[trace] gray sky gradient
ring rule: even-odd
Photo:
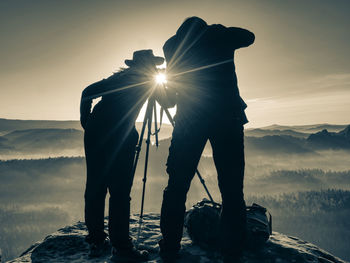
[[[0,5],[0,89],[1,95],[0,118],[37,119],[51,119],[62,120],[79,118],[79,104],[81,92],[85,86],[108,76],[124,64],[124,59],[131,58],[134,50],[152,48],[157,55],[162,55],[162,45],[176,30],[186,17],[196,15],[201,17],[210,24],[215,23],[246,28],[254,32],[256,36],[256,42],[252,46],[236,51],[236,62],[240,91],[248,106],[247,112],[250,120],[248,127],[254,127],[272,124],[350,123],[350,15],[350,0],[311,0],[305,1],[281,0],[243,0],[239,1],[195,0],[162,1],[158,0],[99,1],[83,0],[68,1],[40,0],[33,1],[23,0],[1,0]]]

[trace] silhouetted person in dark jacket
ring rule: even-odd
[[[164,192],[161,214],[161,228],[163,239],[159,242],[161,255],[165,260],[172,261],[177,257],[182,236],[186,197],[189,187],[207,140],[211,143],[222,198],[221,227],[222,251],[224,262],[235,262],[239,260],[245,238],[246,216],[245,203],[243,194],[244,160],[243,126],[247,121],[244,111],[246,105],[240,96],[238,88],[233,56],[235,50],[252,44],[255,38],[254,34],[247,30],[233,27],[225,27],[219,24],[207,25],[205,21],[197,17],[190,17],[182,24],[174,36],[167,40],[163,48],[167,64],[168,82],[167,86],[177,91],[177,112],[175,118],[175,125],[167,162],[168,184]]]
[[[129,67],[118,72],[107,78],[88,86],[82,93],[81,104],[81,124],[85,130],[84,139],[87,169],[87,177],[85,195],[85,219],[89,234],[87,239],[91,246],[90,256],[99,256],[103,250],[106,236],[104,229],[104,218],[105,198],[108,189],[110,195],[109,204],[109,236],[113,247],[112,252],[112,261],[121,262],[135,262],[145,260],[148,252],[135,249],[129,235],[130,193],[133,181],[132,169],[136,146],[138,139],[138,133],[135,128],[135,121],[143,104],[154,90],[153,78],[156,73],[156,66],[164,62],[163,58],[154,56],[152,50],[140,50],[133,53],[133,60],[124,60]],[[92,99],[102,97],[91,113]]]

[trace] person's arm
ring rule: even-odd
[[[240,28],[236,27],[226,27],[220,24],[214,24],[209,27],[211,31],[216,40],[217,41],[228,47],[232,49],[236,49],[249,46],[249,45],[253,44],[255,39],[255,35],[251,32],[245,29]]]
[[[91,111],[92,99],[88,99],[84,97],[84,92],[83,92],[81,97],[80,108],[80,121],[81,125],[85,130],[86,128],[87,122]]]
[[[85,130],[87,125],[87,124],[89,116],[90,116],[92,103],[93,97],[91,96],[86,95],[90,93],[91,93],[91,85],[89,86],[83,90],[81,97],[80,106],[80,121],[81,125]]]
[[[109,79],[104,79],[102,80],[91,85],[90,85],[84,89],[81,96],[80,107],[80,119],[81,125],[85,130],[87,123],[87,122],[91,112],[92,100],[103,95],[106,92],[111,89],[111,85],[108,80]]]
[[[245,29],[234,27],[228,27],[226,30],[226,34],[230,44],[231,44],[233,48],[238,49],[238,48],[247,47],[255,42],[255,35],[251,32]]]

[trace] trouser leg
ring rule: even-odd
[[[220,228],[222,244],[222,253],[225,255],[239,256],[242,250],[246,232],[246,210],[243,191],[244,168],[245,164],[244,157],[244,148],[243,127],[240,123],[232,122],[227,125],[224,129],[216,129],[210,137],[213,150],[213,156],[218,174],[219,187],[221,192],[222,200],[222,208],[220,222]]]
[[[100,151],[98,146],[88,138],[85,135],[85,148],[87,168],[87,176],[85,192],[84,196],[85,200],[85,220],[86,224],[89,234],[89,240],[96,243],[101,242],[105,239],[106,236],[104,232],[104,215],[105,199],[107,191],[107,187],[105,175],[102,170],[104,161],[102,152]]]
[[[204,147],[207,140],[203,130],[199,127],[191,129],[187,127],[175,126],[171,143],[167,164],[167,172],[169,176],[168,184],[164,191],[161,212],[160,226],[163,237],[161,244],[161,250],[179,251],[180,247],[180,242],[182,238],[184,219],[186,196],[202,153]]]
[[[125,138],[123,145],[120,146],[110,170],[108,184],[110,196],[109,203],[109,233],[111,242],[114,247],[118,249],[126,249],[132,247],[132,243],[129,237],[130,202],[130,193],[133,181],[132,169],[135,152],[135,148],[137,143],[138,135],[136,130],[134,130]]]

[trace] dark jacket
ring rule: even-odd
[[[234,61],[234,51],[239,48],[251,45],[254,41],[255,37],[253,33],[244,29],[232,27],[227,28],[221,25],[216,24],[208,26],[201,32],[194,35],[188,34],[182,37],[178,35],[174,35],[164,44],[163,49],[167,64],[168,78],[168,87],[174,89],[178,92],[178,114],[198,116],[199,111],[203,116],[219,116],[241,118],[245,124],[247,121],[244,112],[246,105],[240,96],[237,84]]]
[[[123,127],[129,126],[133,126],[141,108],[151,91],[148,79],[144,76],[128,68],[114,74],[108,78],[97,82],[85,88],[82,93],[80,109],[80,118],[82,126],[86,128],[88,123],[93,122],[110,127],[116,127],[116,125]],[[95,106],[91,113],[92,100],[99,97],[103,97]]]

